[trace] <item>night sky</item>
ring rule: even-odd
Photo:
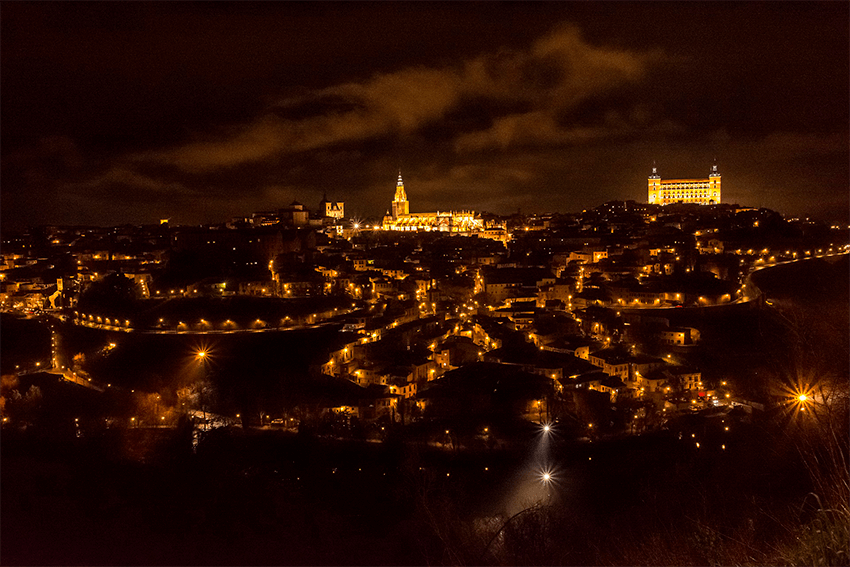
[[[850,73],[850,3],[608,3],[208,3],[4,2],[0,8],[2,48],[2,220],[4,230],[34,224],[148,224],[167,216],[179,224],[218,222],[299,201],[314,210],[323,194],[346,203],[346,216],[379,216],[390,207],[398,168],[402,168],[412,211],[471,209],[502,214],[583,210],[613,199],[646,200],[646,179],[655,160],[662,177],[706,177],[715,158],[723,177],[723,201],[834,220],[848,217]]]

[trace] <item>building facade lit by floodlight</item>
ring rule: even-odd
[[[328,200],[325,194],[319,204],[319,214],[327,218],[333,218],[339,220],[344,219],[344,202],[340,201],[328,201]]]
[[[383,219],[382,226],[383,230],[407,231],[473,232],[483,231],[485,222],[472,211],[443,211],[419,213],[409,213],[409,204],[400,171],[392,205],[392,213],[388,213]]]
[[[656,167],[652,167],[652,173],[648,178],[648,203],[663,205],[677,203],[693,203],[705,205],[721,203],[721,176],[717,169],[717,165],[713,164],[708,178],[692,179],[662,179],[658,173]]]

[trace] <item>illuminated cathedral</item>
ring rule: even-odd
[[[409,204],[400,171],[399,173],[394,198],[392,202],[392,214],[388,211],[382,222],[383,230],[408,231],[434,231],[464,233],[484,230],[484,224],[474,211],[443,211],[419,213],[409,213]]]
[[[706,205],[711,204],[719,204],[721,200],[721,176],[717,169],[718,165],[714,164],[707,178],[695,179],[661,179],[657,172],[656,167],[652,167],[652,173],[648,178],[648,200],[649,204],[693,203]]]

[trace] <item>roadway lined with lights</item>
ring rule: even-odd
[[[268,327],[221,329],[137,329],[128,325],[124,327],[90,321],[80,318],[73,318],[72,322],[76,325],[94,329],[110,331],[135,332],[142,334],[161,334],[165,335],[228,334],[270,332],[301,330],[320,328],[338,323],[330,319],[355,313],[359,309],[355,307],[347,309],[333,315],[333,317],[319,323],[312,324]]]
[[[751,280],[752,275],[763,270],[793,263],[812,260],[816,258],[825,258],[841,256],[850,254],[850,249],[845,245],[845,250],[841,252],[834,252],[830,254],[821,254],[804,257],[780,262],[776,262],[769,265],[757,266],[753,266],[746,278],[745,285],[749,285],[758,291],[758,295],[753,300],[764,295],[758,287]]]
[[[788,264],[810,260],[817,258],[825,258],[846,255],[850,254],[850,250],[826,254],[819,254],[788,260],[776,262],[759,266],[752,265],[746,278],[742,288],[752,284],[750,277],[755,273],[762,270]],[[662,310],[682,309],[688,307],[660,305],[642,305],[634,307],[625,305],[617,308],[621,311]],[[753,297],[743,296],[739,298],[725,303],[721,303],[698,305],[699,308],[711,308],[724,307],[732,305],[741,305],[755,301],[760,295]]]

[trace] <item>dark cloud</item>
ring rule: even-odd
[[[164,215],[181,222],[216,221],[301,200],[309,206],[326,192],[359,216],[382,214],[392,196],[396,169],[402,167],[414,210],[474,208],[487,211],[578,210],[615,198],[645,199],[645,176],[654,159],[665,175],[698,176],[717,158],[724,176],[724,199],[800,214],[818,202],[833,202],[848,207],[848,4],[844,3],[505,3],[484,4],[360,3],[93,3],[89,4],[5,3],[2,15],[2,209],[4,226],[50,222],[152,222]]]
[[[524,52],[486,54],[443,69],[418,66],[373,76],[364,81],[345,83],[277,102],[273,112],[266,112],[250,123],[198,135],[196,140],[167,149],[144,152],[130,157],[134,161],[167,163],[189,173],[198,173],[266,161],[282,154],[302,153],[388,135],[405,136],[444,119],[467,100],[491,100],[498,104],[516,105],[519,101],[531,106],[529,112],[500,117],[487,129],[466,134],[455,141],[455,148],[460,151],[502,147],[538,141],[545,144],[574,143],[604,135],[604,131],[583,129],[561,131],[553,121],[553,111],[571,107],[588,98],[644,76],[651,62],[664,61],[660,53],[641,54],[593,47],[583,41],[577,29],[570,27],[545,36]]]

